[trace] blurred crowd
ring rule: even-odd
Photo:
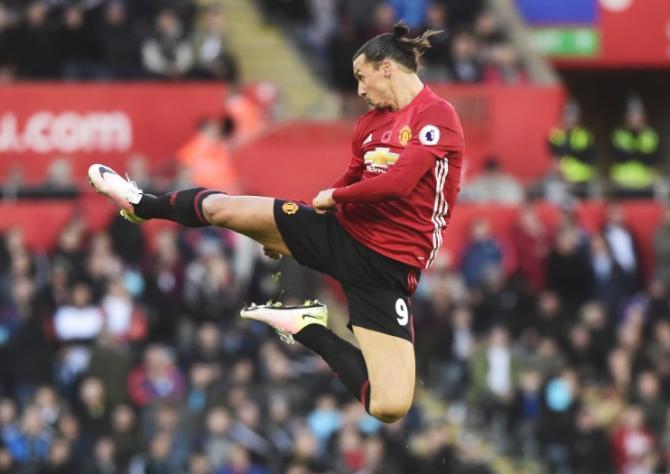
[[[416,402],[407,417],[392,425],[383,425],[367,415],[318,357],[298,345],[284,345],[266,326],[241,320],[237,313],[245,303],[278,300],[288,303],[317,297],[328,303],[336,330],[346,332],[343,323],[346,312],[339,290],[328,281],[288,260],[269,261],[254,242],[218,229],[180,231],[172,226],[146,228],[114,218],[106,229],[91,233],[83,217],[75,217],[62,231],[52,249],[46,252],[28,249],[18,228],[3,234],[0,251],[0,472],[27,473],[312,473],[411,473],[491,474],[497,455],[547,466],[547,472],[583,474],[651,474],[670,467],[670,211],[652,243],[639,243],[628,227],[620,208],[612,204],[603,229],[589,234],[571,210],[565,208],[556,227],[547,227],[532,204],[521,207],[509,241],[493,234],[486,219],[474,219],[467,244],[457,256],[444,252],[422,279],[414,300],[418,378]],[[653,245],[657,268],[644,271],[639,245]]]
[[[321,359],[298,345],[284,345],[265,325],[243,322],[237,315],[243,303],[282,299],[285,303],[318,296],[329,301],[334,321],[343,313],[342,305],[321,278],[301,269],[293,262],[268,260],[255,243],[215,229],[178,232],[170,227],[143,234],[141,228],[115,218],[105,230],[90,233],[82,216],[69,221],[48,253],[29,250],[19,228],[4,233],[0,249],[0,473],[226,473],[245,474],[286,473],[491,473],[481,459],[482,439],[449,426],[442,410],[426,405],[434,396],[428,387],[420,389],[416,406],[405,419],[387,428],[366,414],[358,401],[352,399]]]
[[[67,80],[93,80],[182,79],[235,81],[237,77],[236,61],[230,51],[226,38],[223,12],[216,6],[197,7],[192,0],[145,0],[141,1],[105,0],[65,1],[61,0],[32,0],[28,1],[4,0],[0,4],[0,77],[1,81],[62,79]]]
[[[444,31],[431,39],[432,47],[423,54],[421,75],[424,80],[435,82],[502,84],[508,85],[527,84],[529,80],[515,48],[502,27],[481,0],[287,0],[283,1],[263,0],[267,18],[289,26],[288,31],[293,34],[315,66],[342,96],[344,113],[351,114],[358,110],[355,98],[356,83],[351,72],[351,61],[354,54],[365,41],[378,34],[390,32],[396,20],[404,19],[412,29],[412,34],[418,34],[428,29]]]

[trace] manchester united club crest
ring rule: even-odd
[[[282,206],[282,211],[288,215],[292,215],[296,213],[299,209],[299,205],[293,202],[285,202]]]
[[[412,137],[412,135],[410,127],[406,125],[400,130],[399,135],[399,141],[401,146],[406,146],[409,141]]]

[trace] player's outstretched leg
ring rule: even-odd
[[[93,164],[88,171],[89,181],[96,191],[107,196],[120,207],[122,216],[132,222],[139,223],[149,219],[164,219],[173,221],[188,227],[199,227],[211,225],[225,227],[248,236],[260,243],[271,252],[286,255],[291,255],[277,228],[274,218],[274,199],[266,197],[248,196],[231,196],[219,191],[202,188],[196,188],[177,191],[158,196],[143,193],[131,179],[125,179],[105,165]]]

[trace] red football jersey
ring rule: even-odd
[[[445,230],[460,187],[460,179],[464,148],[464,138],[459,118],[451,104],[436,95],[427,85],[407,106],[398,111],[372,110],[358,120],[352,142],[352,156],[345,174],[334,183],[333,197],[338,204],[336,216],[344,228],[363,245],[393,259],[417,268],[429,268],[442,243]]]

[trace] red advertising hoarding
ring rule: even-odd
[[[33,84],[11,85],[0,87],[0,177],[6,176],[9,168],[17,164],[22,167],[28,182],[38,182],[44,177],[48,163],[55,157],[62,156],[72,157],[75,176],[81,177],[90,163],[102,159],[113,165],[123,164],[130,154],[141,153],[156,161],[169,158],[192,133],[197,122],[201,117],[222,113],[226,87],[219,84],[162,84],[150,83],[114,84]]]

